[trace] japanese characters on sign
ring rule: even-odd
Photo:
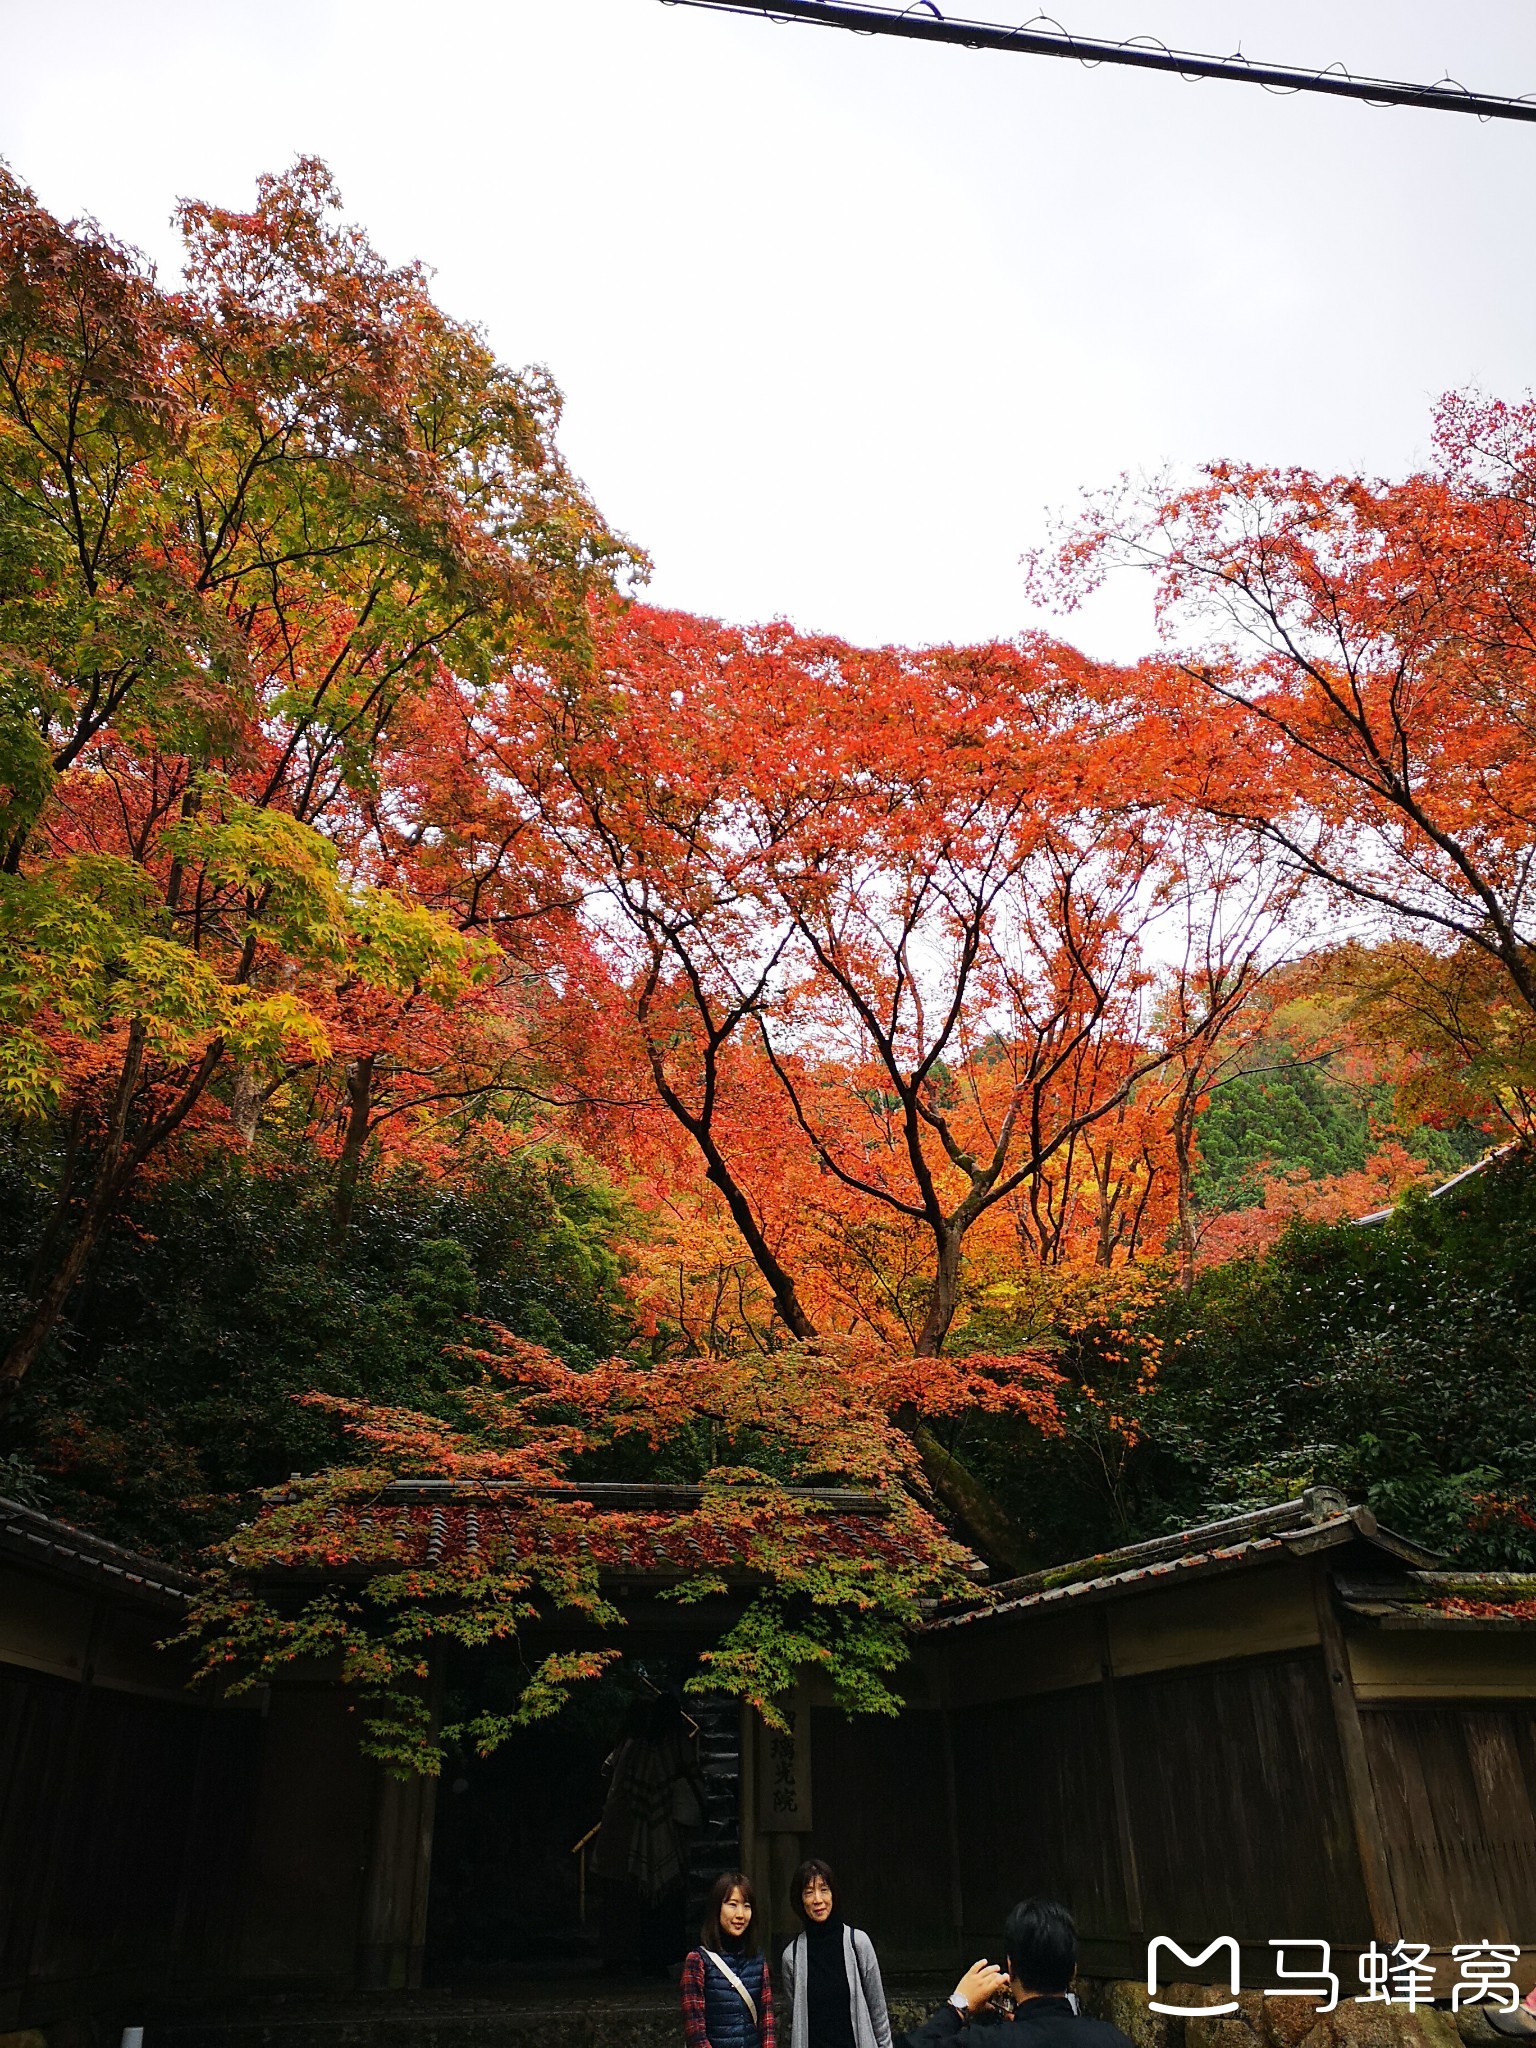
[[[808,1759],[809,1717],[798,1694],[781,1707],[787,1726],[781,1730],[760,1726],[758,1761],[758,1825],[764,1832],[803,1832],[812,1827]]]

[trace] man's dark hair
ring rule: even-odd
[[[1074,1919],[1066,1907],[1051,1900],[1031,1899],[1020,1902],[1008,1916],[1005,1932],[1006,1951],[1011,1975],[1024,1990],[1042,1994],[1065,1994],[1070,1986],[1077,1964],[1078,1948]]]

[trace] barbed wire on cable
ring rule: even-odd
[[[1116,64],[1177,74],[1190,83],[1212,78],[1259,85],[1279,96],[1313,93],[1356,99],[1374,107],[1405,106],[1475,115],[1482,123],[1497,119],[1536,122],[1536,94],[1504,96],[1476,92],[1446,74],[1429,86],[1356,75],[1338,61],[1316,70],[1252,60],[1239,49],[1225,57],[1175,50],[1150,34],[1115,40],[1076,36],[1054,18],[1039,13],[1016,26],[944,15],[935,0],[911,0],[903,7],[875,5],[871,0],[663,0],[665,4],[768,19],[782,24],[807,23],[843,28],[864,35],[884,34],[966,47],[1074,59],[1087,69]]]

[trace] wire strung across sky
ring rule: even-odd
[[[867,0],[665,0],[665,4],[684,5],[720,12],[816,23],[863,33],[1077,60],[1090,67],[1105,63],[1175,73],[1188,79],[1209,77],[1261,85],[1277,93],[1319,93],[1380,106],[1399,105],[1475,115],[1479,118],[1536,122],[1536,96],[1513,98],[1477,93],[1448,78],[1427,86],[1351,75],[1341,64],[1315,72],[1251,60],[1239,52],[1223,57],[1173,50],[1149,36],[1115,41],[1073,35],[1049,17],[1037,16],[1018,27],[944,16],[933,0],[918,0],[902,8],[869,4]]]

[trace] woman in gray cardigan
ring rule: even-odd
[[[865,1932],[845,1924],[836,1911],[832,1870],[822,1859],[812,1858],[801,1864],[793,1879],[792,1903],[806,1929],[784,1951],[782,1966],[785,2000],[792,2015],[788,2048],[892,2048],[892,2034],[879,1967],[873,1945]]]

